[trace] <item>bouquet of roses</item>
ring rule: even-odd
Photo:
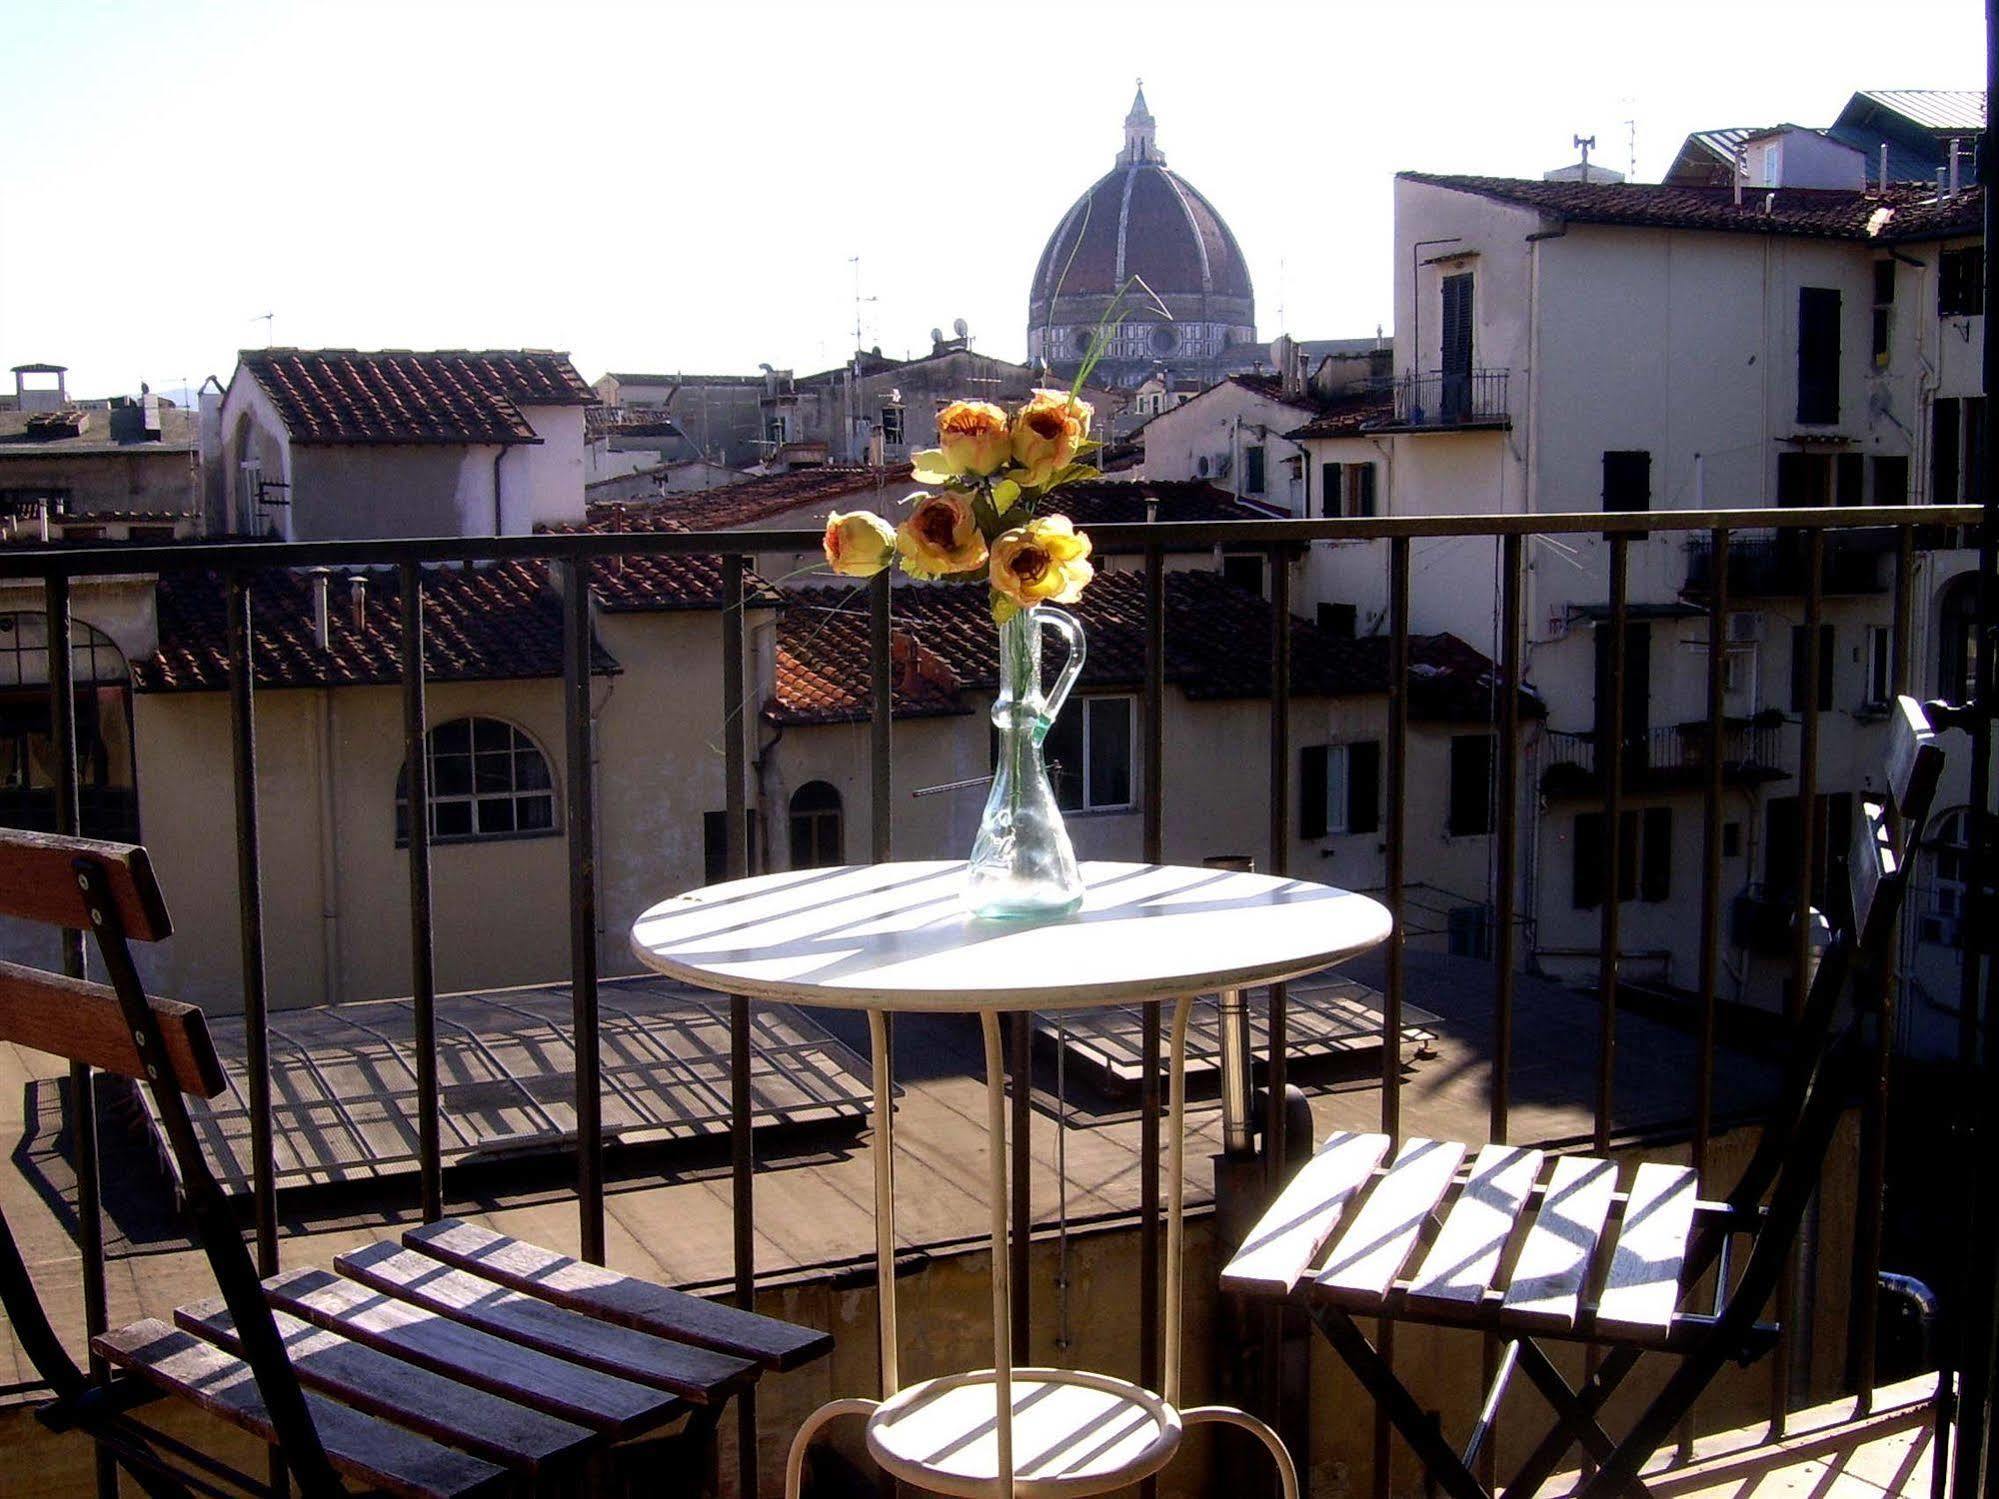
[[[915,454],[912,477],[936,488],[911,495],[908,515],[895,527],[873,512],[830,513],[823,538],[825,559],[836,574],[870,577],[895,564],[912,578],[987,582],[994,621],[1003,623],[1019,611],[1043,603],[1073,603],[1093,576],[1089,539],[1064,516],[1036,514],[1043,502],[1062,485],[1097,472],[1082,457],[1102,444],[1090,440],[1092,408],[1072,391],[1038,389],[1013,413],[991,402],[957,400],[938,413],[939,447]]]

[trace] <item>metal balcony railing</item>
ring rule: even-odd
[[[1787,532],[1770,535],[1733,538],[1728,557],[1728,591],[1737,598],[1801,598],[1806,593],[1812,564],[1804,533]],[[1892,551],[1892,534],[1870,530],[1830,535],[1817,563],[1821,591],[1827,595],[1864,595],[1887,591],[1882,578],[1884,540]],[[1686,593],[1693,597],[1707,594],[1715,574],[1713,538],[1698,534],[1687,541]]]
[[[1167,785],[1165,576],[1168,554],[1221,547],[1267,554],[1272,626],[1267,642],[1242,642],[1273,664],[1267,748],[1268,820],[1257,856],[1273,874],[1288,873],[1293,821],[1291,557],[1313,540],[1381,542],[1390,671],[1380,827],[1394,934],[1384,952],[1379,1128],[1403,1132],[1404,931],[1410,896],[1405,840],[1412,802],[1409,768],[1412,543],[1423,538],[1485,539],[1496,551],[1500,648],[1492,688],[1497,739],[1491,836],[1493,1003],[1488,1090],[1490,1138],[1505,1142],[1513,1119],[1515,976],[1521,965],[1521,700],[1528,538],[1608,536],[1606,664],[1611,680],[1624,680],[1632,538],[1693,535],[1711,560],[1703,721],[1628,743],[1615,700],[1600,736],[1551,736],[1558,762],[1586,772],[1604,813],[1604,864],[1617,870],[1629,763],[1677,765],[1702,794],[1698,982],[1689,999],[1700,1064],[1690,1083],[1693,1166],[1706,1165],[1714,1136],[1717,1007],[1724,976],[1723,818],[1728,767],[1766,762],[1766,731],[1730,723],[1723,710],[1735,534],[1776,529],[1805,557],[1799,605],[1806,653],[1795,790],[1808,806],[1819,793],[1817,661],[1829,539],[1850,528],[1893,528],[1892,691],[1912,683],[1915,528],[1978,523],[1975,506],[1815,510],[1528,514],[1102,525],[1091,529],[1096,553],[1141,558],[1145,601],[1140,751],[1144,858],[1161,861],[1169,797],[1205,791]],[[752,715],[745,714],[745,584],[754,557],[815,552],[817,530],[545,534],[518,537],[297,543],[239,542],[0,551],[0,577],[42,584],[50,639],[71,639],[73,583],[113,575],[212,571],[226,590],[235,819],[256,1251],[264,1274],[278,1268],[258,787],[251,576],[270,567],[396,567],[401,574],[403,739],[411,811],[428,806],[425,567],[537,558],[552,563],[564,624],[565,786],[578,1231],[584,1258],[604,1260],[606,1225],[595,839],[590,578],[596,561],[639,556],[720,556],[723,593],[718,731],[723,741],[728,876],[747,873]],[[430,817],[409,817],[408,923],[422,1213],[434,1219],[442,1208]],[[1143,1035],[1139,1311],[1141,1379],[1156,1386],[1160,1369],[1161,1047],[1157,1007],[1146,1007]],[[734,1295],[747,1305],[757,1282],[749,1005],[733,999],[730,1015]],[[870,587],[872,861],[891,858],[891,591],[885,574]],[[1594,1149],[1611,1144],[1622,944],[1620,899],[1600,903],[1595,996]],[[1863,1150],[1851,1357],[1863,1395],[1871,1387],[1885,1155]],[[68,652],[50,659],[49,701],[58,765],[56,831],[75,833],[85,804],[76,781],[77,712]],[[98,1161],[80,1146],[75,1164],[87,1323],[101,1332],[106,1304]],[[1447,396],[1438,376],[1403,384],[1397,414],[1467,421],[1504,414],[1503,372]],[[1268,1018],[1266,1160],[1285,1161],[1287,993],[1273,985]],[[1864,1138],[1883,1138],[1891,1028],[1883,1026],[1863,1110]],[[1802,997],[1810,954],[1807,891],[1798,892],[1788,929],[1793,996]],[[1015,1217],[1016,1346],[1025,1346],[1030,1316],[1027,1221]],[[1014,1089],[1013,1181],[1028,1181],[1030,1089]],[[756,1491],[756,1410],[746,1394],[739,1413],[742,1492]],[[1772,1365],[1772,1408],[1779,1434],[1790,1391],[1792,1343],[1783,1342]],[[1016,1028],[1015,1076],[1026,1077],[1032,1028]],[[1811,868],[1812,819],[1805,819],[1796,864]],[[87,1074],[69,1096],[93,1100]],[[1983,1041],[1969,1024],[1967,1059]]]
[[[1623,739],[1623,767],[1627,790],[1663,790],[1701,785],[1710,761],[1709,725],[1700,722],[1651,728]],[[1782,777],[1780,720],[1725,721],[1721,736],[1721,772],[1725,785],[1749,784]],[[1599,735],[1594,731],[1548,731],[1543,752],[1542,789],[1548,794],[1580,793],[1598,789]]]
[[[1394,382],[1393,425],[1414,428],[1443,428],[1504,425],[1509,422],[1508,391],[1509,371],[1502,369],[1479,369],[1463,372],[1438,371],[1400,376]]]

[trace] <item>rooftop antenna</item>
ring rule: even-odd
[[[1286,282],[1287,262],[1284,257],[1280,257],[1279,286],[1279,299],[1277,311],[1280,336],[1288,334],[1288,327],[1286,321]]]
[[[248,321],[264,321],[266,325],[266,347],[273,347],[273,338],[274,312],[254,316]]]
[[[876,302],[879,298],[863,296],[861,286],[860,255],[850,256],[850,263],[853,267],[855,313],[854,336],[854,348],[857,354],[864,349],[863,314],[863,305]]]
[[[1627,131],[1627,179],[1633,181],[1637,181],[1637,122],[1634,116],[1623,121]]]
[[[1581,181],[1586,184],[1589,182],[1589,153],[1596,145],[1596,139],[1593,134],[1587,137],[1578,134],[1573,137],[1573,144],[1581,151]]]

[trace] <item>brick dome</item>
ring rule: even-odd
[[[1137,292],[1127,305],[1133,310],[1092,380],[1134,385],[1158,365],[1189,373],[1221,373],[1238,365],[1255,339],[1253,287],[1245,259],[1225,221],[1201,193],[1167,167],[1154,142],[1155,127],[1141,88],[1125,123],[1125,147],[1111,171],[1094,183],[1063,216],[1041,255],[1031,287],[1028,358],[1071,373],[1082,358],[1092,331],[1122,284],[1140,276],[1171,316],[1162,316]]]

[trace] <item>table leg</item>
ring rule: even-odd
[[[1007,1129],[1004,1062],[998,1015],[990,1010],[981,1014],[987,1073],[990,1182],[993,1323],[998,1499],[1014,1499],[1014,1478],[1011,1411],[1011,1376],[1012,1370],[1010,1257],[1008,1252]]]
[[[886,1014],[878,1010],[868,1011],[873,1082],[872,1117],[876,1247],[878,1287],[878,1349],[881,1399],[892,1397],[900,1387],[896,1306],[897,1290],[894,1271],[895,1227],[893,1188],[893,1100],[892,1059]]]
[[[1167,1239],[1165,1272],[1164,1399],[1176,1408],[1180,1401],[1182,1353],[1182,1284],[1184,1249],[1185,1066],[1186,1040],[1192,997],[1182,997],[1174,1002],[1169,1045],[1169,1168]]]

